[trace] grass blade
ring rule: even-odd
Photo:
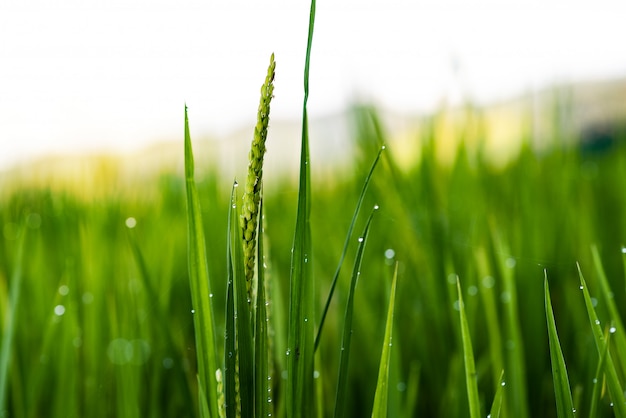
[[[379,207],[375,206],[366,223],[362,236],[358,238],[359,244],[356,255],[345,312],[343,333],[341,345],[338,382],[336,393],[336,399],[334,417],[345,417],[346,407],[347,380],[352,332],[352,326],[354,307],[354,295],[360,272],[363,254],[372,218],[374,213]]]
[[[236,416],[238,409],[236,387],[237,374],[236,354],[237,350],[236,345],[235,316],[235,308],[233,283],[234,275],[232,261],[230,240],[227,240],[227,257],[228,275],[226,301],[226,318],[225,316],[226,325],[224,343],[224,388],[225,410],[225,416],[229,418]],[[232,221],[230,216],[228,222]],[[230,235],[230,224],[228,230]]]
[[[2,345],[0,351],[0,411],[4,411],[6,407],[7,397],[7,384],[9,367],[13,342],[17,320],[16,312],[20,302],[20,298],[22,277],[22,269],[24,256],[25,238],[26,232],[23,227],[19,233],[16,261],[14,270],[12,274],[10,289],[10,303],[4,316],[6,323],[5,329],[2,338]]]
[[[229,243],[230,249],[232,276],[235,304],[235,335],[237,348],[236,353],[238,365],[238,373],[241,416],[246,417],[253,416],[254,400],[254,345],[252,337],[252,325],[251,320],[252,304],[248,292],[248,283],[246,279],[244,264],[244,257],[240,227],[237,221],[237,211],[235,187],[233,187],[231,206],[229,217],[230,238]]]
[[[504,380],[504,371],[502,371],[500,377],[490,412],[487,418],[499,418],[503,401],[505,385]]]
[[[318,348],[323,327],[327,313],[331,303],[334,292],[339,276],[348,248],[352,236],[352,232],[360,211],[364,198],[372,177],[374,171],[385,148],[383,145],[379,151],[371,167],[365,180],[360,194],[357,203],[346,237],[338,265],[334,274],[327,299],[321,317],[320,322],[315,341],[315,351]]]
[[[315,298],[309,261],[311,246],[310,215],[310,176],[307,103],[309,92],[309,80],[310,58],[314,28],[316,4],[315,0],[311,0],[311,4],[304,74],[304,89],[303,112],[298,200],[291,266],[290,287],[289,328],[287,355],[287,416],[313,415],[314,411],[312,400],[314,389],[313,373],[314,357],[314,302]]]
[[[603,383],[602,384],[604,373],[604,367],[607,355],[609,344],[610,333],[605,331],[606,344],[603,352],[598,363],[595,376],[593,382],[593,388],[590,406],[589,418],[595,418],[597,411],[599,401],[601,396]]]
[[[459,304],[459,310],[462,342],[463,348],[467,391],[470,413],[470,418],[478,418],[481,416],[480,411],[480,402],[477,383],[477,376],[471,339],[468,322],[463,301],[459,277],[457,275],[457,288]]]
[[[622,353],[626,356],[626,340],[625,329],[622,322],[621,317],[615,302],[615,298],[610,286],[600,258],[600,255],[596,245],[592,245],[592,257],[606,305],[608,309],[611,320],[612,326],[615,330],[612,338],[617,348],[617,352]],[[626,361],[619,361],[616,367],[621,366],[621,375],[626,377]]]
[[[185,169],[187,204],[188,244],[188,259],[190,286],[191,291],[197,355],[199,388],[205,390],[206,401],[211,416],[217,416],[218,412],[217,399],[217,384],[214,374],[217,370],[217,362],[214,319],[210,296],[211,292],[208,271],[205,239],[199,199],[194,178],[194,163],[187,112],[187,108],[185,105]]]
[[[620,384],[615,366],[610,353],[607,348],[607,343],[604,337],[600,323],[594,308],[588,288],[579,265],[577,264],[581,285],[591,327],[598,352],[601,357],[606,350],[605,366],[605,370],[607,381],[607,386],[614,406],[614,410],[617,417],[626,417],[626,405],[622,388]]]
[[[574,409],[570,386],[566,367],[557,332],[554,314],[551,302],[546,270],[544,270],[545,307],[546,313],[552,371],[556,401],[557,411],[558,418],[570,417],[574,417]]]
[[[265,286],[263,231],[260,226],[257,242],[257,257],[258,261],[257,266],[257,293],[255,331],[255,417],[267,417],[270,412],[269,407],[270,392],[268,378],[270,376],[269,369],[268,336],[268,323]],[[259,210],[259,219],[263,220],[263,202],[261,199]]]
[[[375,392],[374,402],[372,414],[372,418],[381,418],[387,416],[388,384],[389,376],[389,368],[392,339],[393,320],[395,303],[396,286],[398,269],[398,263],[396,262],[391,289],[385,332],[379,369],[378,380]]]

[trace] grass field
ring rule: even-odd
[[[389,145],[373,175],[363,208],[380,205],[370,229],[354,303],[352,346],[345,403],[351,416],[370,415],[374,398],[394,262],[399,268],[389,382],[388,416],[467,416],[469,412],[456,280],[459,276],[473,352],[481,414],[489,412],[504,369],[503,416],[556,416],[556,404],[545,311],[544,270],[548,280],[553,311],[577,415],[590,416],[595,387],[602,384],[595,406],[598,416],[613,416],[615,402],[596,369],[600,363],[576,265],[580,265],[603,330],[614,327],[609,350],[619,382],[624,382],[623,318],[625,302],[624,255],[626,195],[626,148],[620,140],[610,150],[596,153],[556,144],[540,154],[524,145],[506,167],[493,168],[476,149],[458,146],[453,164],[441,164],[436,156],[437,137],[423,136],[421,159],[410,171],[396,168]],[[184,181],[180,173],[164,172],[153,180],[106,186],[97,192],[24,185],[2,196],[0,220],[3,230],[0,251],[0,296],[3,325],[2,360],[6,417],[120,416],[197,416],[198,408],[193,317],[187,267],[187,235]],[[353,175],[311,177],[311,256],[318,322],[364,179],[384,137],[373,112],[362,110],[354,133],[360,149],[350,164]],[[298,185],[287,178],[269,186],[264,199],[267,276],[273,285],[271,306],[273,375],[273,400],[278,416],[284,407],[289,279]],[[197,180],[215,305],[216,334],[223,341],[227,267],[226,259],[230,182],[207,168]],[[355,233],[330,307],[315,366],[320,412],[330,416],[334,405],[344,310],[357,243]],[[354,229],[360,232],[366,219],[362,215]]]
[[[489,158],[480,111],[467,107],[468,123],[447,127],[442,114],[429,118],[411,141],[420,154],[413,162],[389,140],[375,110],[366,106],[354,109],[354,156],[336,171],[316,173],[310,164],[307,108],[309,64],[315,9],[312,1],[306,64],[303,123],[299,174],[262,182],[262,164],[274,78],[273,55],[263,86],[247,176],[239,187],[194,152],[186,110],[180,144],[180,170],[163,170],[150,177],[125,178],[114,161],[105,159],[78,181],[65,183],[4,178],[0,195],[0,313],[2,327],[0,353],[0,413],[9,417],[175,417],[332,416],[547,417],[554,416],[625,417],[626,336],[622,321],[626,299],[626,136],[618,132],[613,143],[601,149],[582,145],[555,117],[551,137],[536,150],[529,123],[505,163]]]

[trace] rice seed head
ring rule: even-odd
[[[258,224],[258,216],[262,187],[262,172],[263,160],[266,150],[265,145],[269,123],[270,105],[273,96],[275,69],[274,53],[272,54],[266,77],[260,91],[261,95],[254,134],[249,155],[249,163],[245,189],[243,197],[242,211],[240,222],[242,233],[246,280],[248,296],[252,301],[252,281],[254,276],[255,260],[256,237]]]

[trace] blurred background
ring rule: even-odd
[[[6,1],[0,3],[0,169],[4,170],[35,157],[101,152],[126,154],[140,152],[157,143],[181,141],[183,105],[188,104],[193,138],[213,140],[218,161],[227,168],[241,164],[236,158],[248,145],[254,124],[259,90],[271,52],[277,55],[276,97],[272,105],[272,141],[269,164],[282,166],[296,160],[303,90],[302,81],[309,2],[277,0],[260,2],[236,1],[56,1]],[[468,103],[486,108],[499,117],[490,131],[494,140],[501,144],[516,136],[521,98],[529,99],[539,114],[547,91],[556,86],[567,87],[569,101],[582,108],[580,124],[625,113],[621,106],[626,70],[626,28],[622,21],[626,7],[619,1],[369,1],[339,1],[319,3],[312,56],[310,108],[313,134],[313,153],[322,161],[346,151],[345,112],[356,103],[374,104],[389,121],[391,141],[415,129],[415,118]]]

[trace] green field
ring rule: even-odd
[[[506,167],[495,168],[475,149],[458,146],[453,164],[441,164],[436,156],[437,137],[424,135],[420,161],[408,170],[395,166],[391,143],[384,152],[364,199],[364,214],[375,204],[381,205],[372,222],[356,292],[346,401],[350,416],[370,416],[376,385],[394,262],[399,268],[389,380],[389,416],[469,416],[456,280],[459,276],[475,360],[481,415],[487,415],[504,369],[503,416],[556,416],[556,406],[544,301],[544,269],[547,274],[559,337],[577,414],[589,415],[599,360],[576,266],[579,262],[604,332],[613,325],[609,350],[619,382],[624,382],[626,363],[622,322],[626,300],[623,244],[626,238],[626,147],[619,141],[610,150],[596,153],[556,144],[540,154],[524,144]],[[2,350],[6,417],[198,416],[194,331],[187,262],[187,227],[185,182],[181,173],[165,172],[149,180],[124,179],[124,187],[101,180],[100,190],[36,186],[5,187],[0,214],[3,231],[0,250],[0,295],[3,329]],[[364,179],[384,137],[374,112],[361,109],[354,127],[359,150],[341,175],[311,176],[312,281],[315,288],[314,310],[319,319]],[[289,279],[297,200],[297,184],[290,178],[266,186],[265,216],[266,275],[272,286],[270,310],[273,399],[276,415],[284,416]],[[230,182],[206,166],[197,179],[214,300],[218,358],[222,358],[227,268],[226,259]],[[322,336],[315,367],[316,403],[327,417],[334,409],[344,311],[358,241],[354,232]],[[615,402],[600,373],[596,416],[612,416]],[[366,216],[359,217],[354,231],[362,231]],[[602,273],[614,294],[603,288]]]
[[[353,108],[353,156],[335,170],[319,172],[309,157],[307,102],[309,65],[315,8],[313,1],[307,48],[302,134],[299,173],[262,181],[261,168],[274,80],[273,56],[263,84],[248,173],[237,187],[220,173],[212,156],[193,152],[186,111],[181,126],[179,169],[164,169],[133,177],[114,159],[91,160],[92,167],[68,178],[29,176],[29,167],[2,177],[0,196],[0,417],[344,417],[584,417],[626,416],[626,331],[622,321],[626,299],[626,134],[617,128],[611,144],[584,143],[558,120],[568,104],[555,102],[550,136],[537,148],[529,116],[506,160],[492,157],[487,143],[488,126],[481,111],[467,105],[464,122],[448,126],[444,112],[422,120],[420,131],[402,143],[388,136],[378,113],[367,105]]]

